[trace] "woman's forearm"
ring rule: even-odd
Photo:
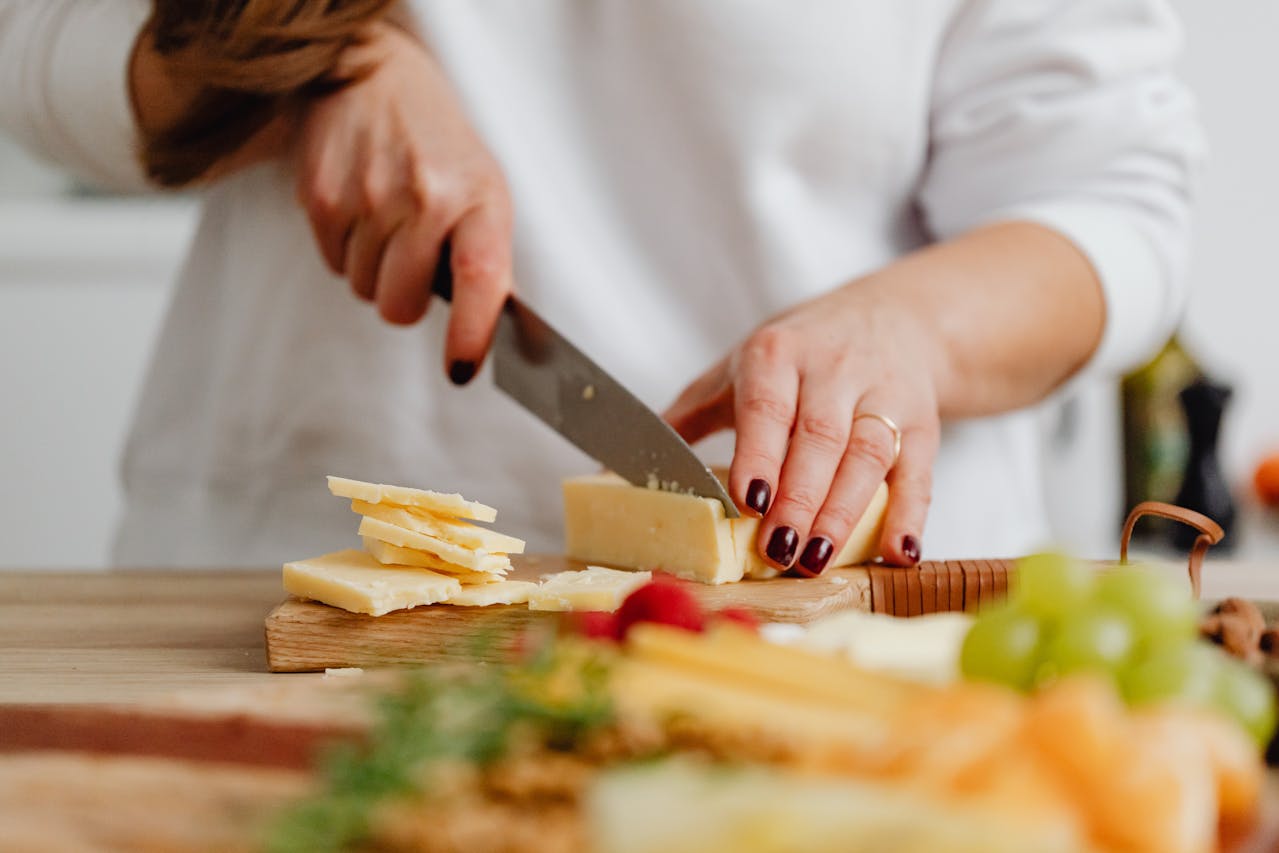
[[[1072,242],[1045,226],[1028,222],[1006,222],[982,227],[952,240],[922,249],[848,287],[869,291],[913,316],[910,325],[922,339],[918,343],[931,351],[940,416],[944,419],[992,415],[1038,402],[1082,367],[1100,344],[1105,320],[1105,306],[1101,284],[1090,262]]]

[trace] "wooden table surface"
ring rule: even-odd
[[[278,569],[250,571],[228,571],[0,572],[0,703],[63,702],[138,702],[201,687],[254,685],[323,677],[318,675],[281,675],[266,672],[262,620],[284,596]],[[1239,595],[1259,600],[1279,601],[1279,559],[1272,563],[1210,560],[1204,569],[1204,596],[1210,598]]]

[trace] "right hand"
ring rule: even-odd
[[[393,324],[413,324],[426,313],[435,269],[444,243],[450,244],[454,292],[445,350],[446,371],[456,384],[465,384],[474,374],[489,348],[497,318],[512,287],[511,254],[512,208],[505,180],[496,162],[469,123],[444,73],[420,43],[394,26],[378,24],[366,42],[347,51],[342,64],[369,70],[360,80],[309,105],[300,119],[296,144],[299,200],[306,210],[325,262],[335,273],[345,276],[358,296],[376,304],[382,317]]]

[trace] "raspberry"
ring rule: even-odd
[[[715,615],[715,619],[733,623],[752,631],[758,631],[760,623],[757,617],[748,609],[740,607],[730,607],[718,611]]]
[[[639,622],[649,622],[676,627],[695,632],[703,631],[704,617],[700,606],[692,594],[679,581],[655,580],[636,590],[625,599],[616,613],[618,636],[624,638],[630,627]]]
[[[601,611],[586,611],[570,614],[568,621],[568,627],[575,633],[581,636],[593,639],[610,640],[617,640],[620,635],[617,617],[613,613]]]

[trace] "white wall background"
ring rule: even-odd
[[[0,567],[103,566],[119,506],[116,460],[172,278],[193,223],[190,203],[52,199],[68,185],[58,174],[34,167],[0,140]],[[1200,100],[1214,158],[1202,187],[1193,277],[1195,290],[1184,336],[1205,367],[1236,384],[1237,394],[1225,424],[1223,454],[1227,470],[1243,496],[1254,465],[1265,448],[1279,447],[1279,295],[1272,247],[1279,242],[1279,101],[1272,92],[1279,77],[1279,3],[1274,0],[1173,0],[1186,22],[1189,46],[1182,68]],[[1062,542],[1088,554],[1113,552],[1118,507],[1114,399],[1107,388],[1091,388],[1076,411],[1081,444],[1049,460],[1049,496]],[[1279,555],[1279,536],[1274,520],[1252,508],[1243,551]]]

